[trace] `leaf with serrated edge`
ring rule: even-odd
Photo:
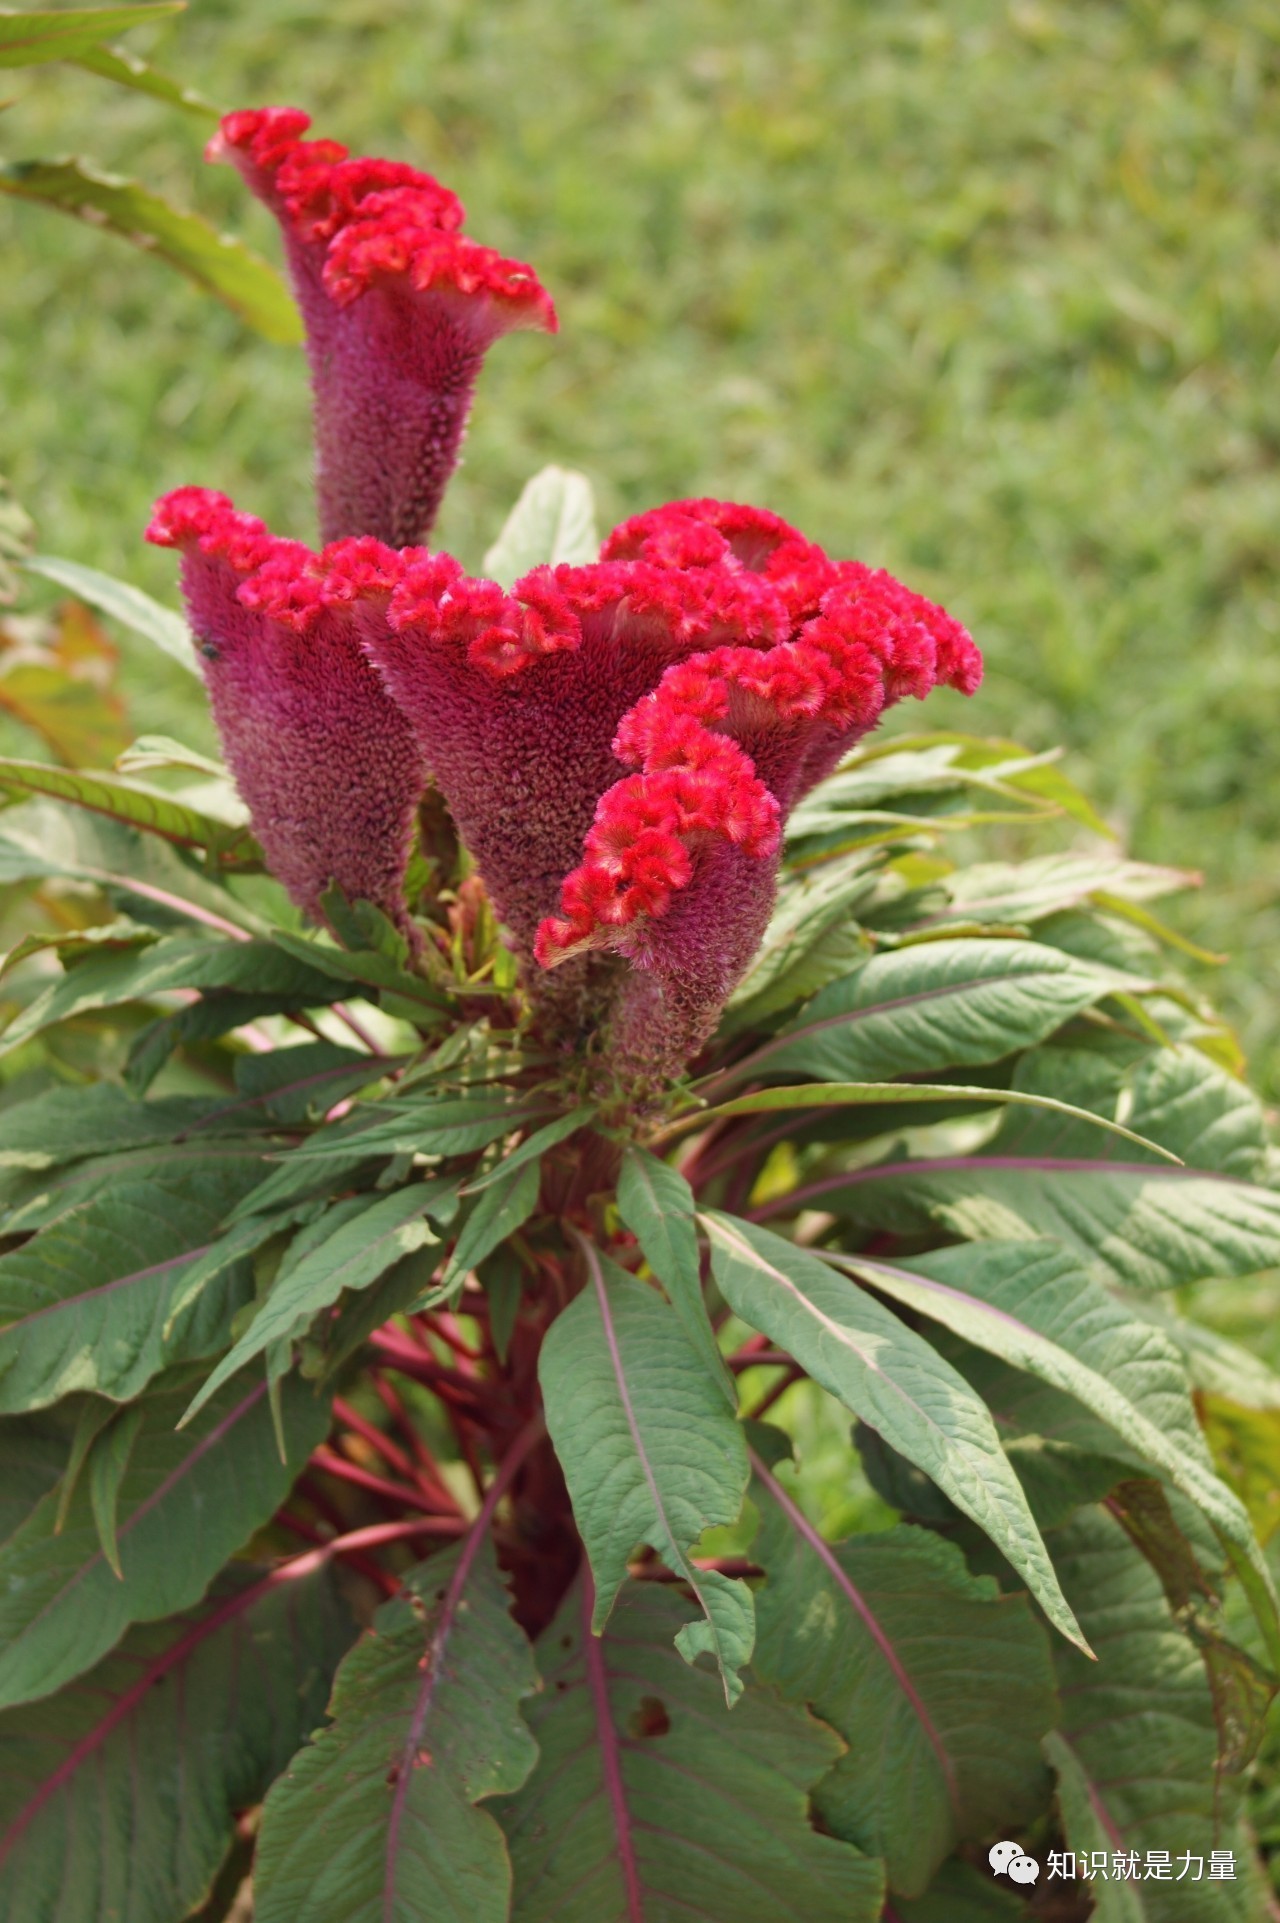
[[[509,1615],[507,1594],[497,1570],[485,1515],[462,1545],[408,1571],[400,1597],[380,1608],[373,1625],[339,1669],[329,1709],[330,1723],[293,1761],[267,1797],[255,1870],[255,1923],[418,1923],[507,1923],[511,1871],[501,1831],[482,1801],[521,1788],[537,1755],[518,1705],[538,1687],[531,1649]]]
[[[974,938],[927,942],[875,955],[858,969],[821,991],[784,1031],[717,1079],[717,1085],[759,1076],[808,1074],[822,1081],[866,1081],[994,1061],[1040,1041],[1085,1008],[1134,981],[1036,942]]]
[[[173,1428],[186,1397],[181,1393],[151,1397],[118,1494],[116,1535],[123,1580],[114,1574],[100,1548],[88,1489],[78,1488],[61,1533],[54,1535],[57,1495],[46,1496],[0,1551],[0,1707],[47,1696],[92,1666],[134,1622],[153,1621],[193,1605],[222,1565],[270,1518],[328,1424],[328,1407],[293,1379],[284,1384],[283,1407],[290,1462],[280,1463],[264,1380],[240,1378],[228,1386],[192,1428],[177,1435]]]
[[[827,1544],[780,1481],[756,1458],[754,1492],[762,1518],[752,1553],[768,1574],[757,1598],[759,1633],[754,1670],[791,1700],[806,1703],[845,1738],[850,1748],[817,1792],[825,1829],[884,1859],[891,1889],[917,1896],[958,1843],[1033,1817],[1047,1797],[1038,1744],[1055,1717],[1054,1677],[1046,1633],[1022,1597],[1002,1597],[992,1579],[970,1575],[959,1548],[910,1526]]]
[[[1197,1646],[1174,1621],[1157,1576],[1112,1515],[1090,1508],[1053,1536],[1056,1560],[1086,1630],[1095,1629],[1100,1661],[1086,1665],[1071,1650],[1055,1650],[1062,1704],[1059,1728],[1046,1739],[1045,1752],[1057,1770],[1068,1844],[1075,1849],[1137,1850],[1140,1861],[1153,1847],[1174,1853],[1173,1879],[1095,1885],[1096,1895],[1127,1888],[1137,1907],[1099,1910],[1112,1923],[1251,1923],[1260,1914],[1242,1856],[1248,1847],[1230,1822],[1239,1802],[1239,1780],[1222,1776],[1215,1767],[1219,1740],[1210,1688]],[[1219,1882],[1176,1876],[1183,1851],[1207,1864],[1212,1849],[1236,1844],[1237,1881]]]
[[[483,557],[482,573],[507,587],[535,566],[594,562],[600,547],[595,525],[593,488],[585,474],[553,465],[544,468],[527,482],[496,540]]]
[[[1269,1588],[1268,1570],[1244,1507],[1215,1473],[1192,1407],[1178,1353],[1153,1327],[1136,1320],[1058,1244],[961,1245],[900,1262],[827,1253],[824,1258],[976,1345],[1076,1398],[1111,1427],[1147,1463],[1164,1472],[1230,1543],[1253,1563],[1265,1588]]]
[[[602,1638],[593,1635],[590,1582],[576,1585],[538,1645],[545,1690],[525,1711],[541,1751],[538,1765],[523,1791],[495,1806],[508,1838],[515,1875],[514,1923],[639,1923],[646,1918],[696,1917],[703,1923],[872,1923],[879,1917],[884,1885],[879,1864],[811,1826],[806,1794],[843,1750],[839,1737],[802,1707],[785,1704],[774,1691],[753,1684],[730,1712],[711,1674],[682,1665],[672,1645],[693,1614],[688,1601],[657,1584],[627,1584]]]
[[[909,1231],[935,1223],[971,1241],[1054,1239],[1077,1252],[1101,1281],[1146,1293],[1210,1277],[1242,1276],[1280,1265],[1280,1192],[1192,1168],[1049,1156],[962,1155],[893,1161],[826,1177],[777,1198],[758,1213],[774,1216],[813,1206],[884,1229]]]
[[[216,1353],[229,1335],[230,1318],[253,1294],[246,1258],[271,1230],[269,1226],[234,1240],[219,1239],[225,1212],[260,1179],[261,1163],[247,1156],[222,1165],[212,1161],[163,1178],[112,1184],[97,1196],[63,1213],[37,1237],[0,1260],[0,1414],[41,1407],[77,1390],[92,1390],[122,1401],[139,1393],[156,1373],[170,1364]]]
[[[690,1663],[703,1651],[716,1656],[729,1703],[742,1691],[738,1671],[749,1659],[754,1634],[751,1592],[744,1583],[698,1568],[691,1560],[692,1547],[707,1529],[737,1522],[749,1474],[745,1441],[713,1378],[695,1355],[674,1312],[658,1295],[581,1239],[589,1285],[554,1322],[541,1351],[539,1373],[550,1430],[596,1583],[595,1629],[604,1629],[636,1543],[648,1542],[692,1589],[706,1618],[681,1629],[680,1649]]]
[[[624,1223],[636,1236],[649,1267],[663,1286],[691,1343],[723,1390],[731,1409],[737,1410],[738,1397],[710,1323],[703,1294],[692,1189],[680,1172],[636,1145],[629,1145],[624,1154],[617,1187],[617,1206]]]
[[[334,1218],[333,1232],[324,1234],[326,1217],[311,1226],[309,1253],[279,1276],[251,1325],[208,1378],[181,1420],[184,1427],[232,1375],[277,1342],[288,1342],[300,1335],[318,1315],[333,1305],[344,1292],[368,1288],[405,1255],[439,1240],[426,1221],[437,1199],[435,1184],[412,1184],[353,1210],[348,1202],[340,1202],[328,1214]]]
[[[742,1319],[796,1358],[806,1372],[926,1474],[995,1542],[1028,1584],[1050,1620],[1070,1641],[1081,1642],[1079,1628],[1063,1597],[1050,1560],[1017,1478],[1004,1455],[989,1411],[961,1376],[922,1338],[881,1305],[815,1255],[783,1239],[728,1216],[710,1213],[701,1217],[712,1244],[712,1269],[725,1300]]]
[[[202,1901],[232,1840],[238,1813],[255,1805],[323,1713],[329,1675],[354,1632],[326,1574],[311,1559],[267,1575],[246,1570],[225,1573],[207,1598],[187,1614],[136,1629],[74,1689],[0,1714],[0,1918],[5,1923],[43,1923],[56,1916],[127,1918],[128,1923],[172,1923]]]

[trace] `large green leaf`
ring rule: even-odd
[[[38,555],[24,561],[27,570],[50,580],[153,644],[198,678],[200,670],[191,633],[184,619],[132,585],[79,562],[58,556]]]
[[[144,1000],[178,988],[209,992],[238,990],[291,1003],[298,1008],[330,1004],[344,993],[359,993],[356,983],[345,984],[282,953],[273,943],[251,939],[230,942],[184,935],[170,937],[140,951],[93,956],[77,964],[39,993],[0,1036],[0,1052],[12,1050],[47,1026],[89,1011]]]
[[[130,827],[49,799],[38,799],[0,812],[0,883],[57,877],[92,883],[128,905],[137,918],[169,929],[176,920],[190,921],[234,937],[263,932],[264,926],[245,906],[201,874],[173,846]]]
[[[1200,1170],[1257,1180],[1267,1151],[1267,1129],[1261,1103],[1252,1091],[1194,1047],[1109,1049],[1048,1045],[1029,1053],[1016,1066],[1012,1087],[1025,1095],[1055,1099],[1118,1121]],[[1073,1125],[1070,1118],[1045,1111],[1005,1115],[991,1149],[996,1153],[1089,1157],[1106,1153],[1105,1145],[1087,1123]]]
[[[395,1104],[366,1105],[365,1110],[346,1121],[318,1131],[292,1154],[295,1162],[349,1161],[354,1149],[367,1156],[408,1154],[463,1155],[477,1150],[542,1118],[546,1110],[500,1092],[490,1095],[414,1101],[410,1096]]]
[[[3,1414],[36,1408],[76,1391],[92,1390],[121,1401],[136,1395],[163,1367],[215,1353],[228,1338],[231,1317],[252,1295],[252,1272],[246,1257],[271,1231],[269,1224],[238,1240],[219,1241],[225,1214],[260,1178],[261,1164],[247,1156],[225,1162],[200,1164],[151,1180],[116,1184],[61,1216],[35,1238],[0,1261],[0,1404]]]
[[[596,1583],[595,1630],[603,1629],[626,1574],[630,1554],[639,1542],[649,1543],[690,1586],[706,1618],[681,1629],[679,1646],[688,1661],[710,1652],[719,1665],[730,1704],[742,1690],[737,1672],[750,1656],[754,1632],[751,1592],[744,1583],[696,1566],[690,1552],[705,1530],[738,1521],[749,1473],[745,1441],[717,1383],[689,1344],[677,1315],[659,1296],[583,1242],[589,1285],[555,1321],[542,1347],[539,1368],[549,1430],[564,1473]]]
[[[925,1894],[917,1899],[896,1898],[891,1912],[886,1912],[885,1923],[896,1917],[898,1923],[1026,1923],[1027,1911],[1014,1888],[1000,1886],[969,1863],[954,1858],[943,1866]]]
[[[1047,1803],[1048,1787],[1040,1762],[1039,1741],[1055,1720],[1053,1673],[1046,1635],[1023,1597],[1001,1597],[993,1580],[971,1576],[957,1547],[904,1524],[887,1533],[862,1535],[835,1545],[826,1543],[782,1484],[758,1459],[754,1488],[762,1523],[751,1552],[768,1574],[757,1600],[759,1635],[754,1669],[791,1700],[806,1703],[843,1736],[850,1747],[815,1793],[824,1828],[885,1859],[891,1889],[918,1896],[957,1843],[1026,1821]]]
[[[716,1341],[704,1301],[693,1195],[689,1185],[680,1172],[633,1143],[624,1152],[617,1188],[617,1205],[624,1224],[634,1232],[650,1268],[665,1289],[689,1340],[721,1387],[732,1409],[737,1409],[737,1393]]]
[[[449,1923],[507,1923],[510,1899],[510,1867],[501,1830],[491,1814],[477,1807],[485,1798],[520,1788],[537,1758],[535,1749],[518,1704],[538,1687],[532,1652],[511,1618],[487,1533],[482,1528],[459,1547],[409,1571],[401,1595],[380,1609],[370,1630],[340,1667],[328,1712],[333,1721],[294,1760],[267,1798],[255,1870],[255,1923]]]
[[[179,846],[210,851],[222,867],[259,867],[262,856],[248,831],[207,815],[165,791],[106,772],[91,772],[0,758],[0,795],[48,795],[161,836]]]
[[[74,65],[131,90],[140,92],[205,119],[218,119],[220,110],[193,89],[122,47],[114,46],[94,46],[75,56]]]
[[[914,1311],[940,1323],[968,1341],[1076,1398],[1116,1432],[1144,1462],[1160,1470],[1201,1510],[1226,1541],[1253,1563],[1266,1588],[1266,1567],[1245,1508],[1215,1473],[1197,1421],[1178,1353],[1153,1325],[1135,1319],[1059,1244],[1031,1243],[955,1247],[898,1263],[857,1256],[828,1258]]]
[[[115,1150],[166,1142],[197,1128],[207,1135],[222,1133],[213,1121],[218,1105],[207,1097],[177,1096],[142,1103],[116,1084],[103,1082],[83,1086],[57,1085],[0,1111],[0,1169],[40,1170],[71,1162],[106,1148]],[[235,1118],[242,1126],[246,1119],[243,1113]]]
[[[599,550],[592,485],[585,474],[553,465],[543,468],[526,483],[496,541],[483,556],[483,573],[508,587],[532,568],[545,564],[584,563],[596,560]]]
[[[674,1923],[683,1916],[707,1923],[873,1923],[880,1914],[883,1885],[879,1865],[811,1825],[806,1794],[842,1752],[841,1740],[803,1708],[785,1704],[774,1691],[752,1685],[729,1712],[711,1674],[683,1666],[671,1645],[694,1618],[688,1602],[655,1584],[629,1584],[602,1638],[593,1634],[590,1589],[574,1589],[538,1646],[545,1689],[525,1712],[538,1743],[539,1763],[523,1792],[496,1807],[508,1837],[515,1876],[513,1923]]]
[[[727,1216],[711,1213],[702,1217],[711,1241],[713,1273],[724,1297],[743,1320],[795,1357],[805,1371],[934,1481],[992,1539],[1027,1582],[1049,1618],[1071,1641],[1080,1641],[1080,1630],[1064,1599],[1023,1491],[1005,1456],[988,1409],[959,1374],[930,1345],[872,1297],[814,1255],[781,1238]]]
[[[270,340],[291,345],[301,340],[302,330],[297,311],[280,277],[270,265],[241,242],[219,232],[198,215],[183,210],[134,181],[103,173],[78,156],[52,161],[11,161],[0,165],[0,191],[31,200],[108,229],[178,269],[205,291],[219,298],[248,325]]]
[[[441,1292],[460,1288],[467,1273],[472,1270],[529,1220],[538,1208],[541,1186],[540,1160],[517,1160],[513,1155],[510,1166],[502,1162],[494,1178],[485,1182],[465,1218],[439,1285]]]
[[[734,1066],[721,1080],[806,1075],[829,1081],[871,1081],[993,1061],[1040,1041],[1074,1015],[1125,984],[1125,978],[1038,943],[981,938],[931,941],[873,956],[852,973],[822,990],[780,1035]]]
[[[893,1161],[815,1181],[769,1205],[770,1215],[814,1205],[876,1228],[909,1231],[936,1224],[956,1235],[978,1241],[1054,1239],[1077,1252],[1103,1282],[1147,1292],[1209,1277],[1246,1275],[1280,1264],[1280,1191],[1190,1168],[1070,1158],[979,1155]]]
[[[134,25],[147,23],[181,11],[185,0],[150,0],[150,4],[55,11],[0,10],[0,69],[74,57]]]
[[[237,1816],[257,1803],[322,1714],[329,1676],[352,1636],[350,1621],[324,1571],[260,1576],[246,1570],[222,1577],[206,1601],[187,1614],[136,1629],[76,1687],[0,1715],[0,1918],[3,1923],[61,1923],[70,1918],[118,1918],[131,1923],[173,1923],[203,1901],[232,1842]]]
[[[228,1354],[223,1357],[192,1402],[183,1422],[188,1421],[237,1370],[276,1344],[292,1342],[345,1293],[367,1289],[407,1254],[440,1240],[425,1218],[452,1210],[456,1193],[453,1183],[418,1181],[382,1197],[359,1197],[336,1203],[308,1230],[306,1252],[292,1261],[286,1258],[261,1309]]]
[[[1088,1510],[1055,1535],[1055,1555],[1064,1583],[1097,1647],[1099,1662],[1088,1665],[1072,1651],[1056,1651],[1063,1706],[1059,1729],[1046,1741],[1046,1753],[1058,1772],[1061,1807],[1071,1848],[1136,1851],[1165,1850],[1175,1858],[1172,1878],[1127,1883],[1098,1879],[1094,1889],[1104,1923],[1252,1923],[1262,1912],[1232,1817],[1239,1795],[1217,1769],[1218,1735],[1213,1700],[1201,1654],[1173,1620],[1158,1578],[1116,1520],[1100,1510]],[[1211,1850],[1235,1846],[1237,1881],[1208,1881],[1207,1870]],[[1184,1851],[1201,1859],[1202,1880],[1176,1874]]]
[[[181,1390],[150,1398],[118,1493],[116,1538],[123,1577],[115,1575],[102,1551],[88,1487],[79,1485],[59,1534],[55,1493],[45,1497],[0,1551],[0,1706],[47,1697],[97,1662],[132,1624],[166,1617],[195,1604],[219,1569],[273,1513],[328,1425],[328,1407],[292,1378],[282,1384],[281,1423],[289,1460],[281,1462],[265,1378],[239,1378],[181,1434],[174,1427],[188,1395]]]

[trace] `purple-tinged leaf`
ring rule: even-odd
[[[516,1872],[512,1923],[663,1923],[682,1916],[708,1923],[871,1923],[882,1914],[881,1865],[811,1826],[807,1794],[842,1753],[840,1738],[804,1708],[784,1703],[775,1691],[752,1683],[730,1711],[712,1673],[682,1664],[672,1644],[696,1613],[684,1598],[659,1584],[627,1584],[602,1638],[592,1633],[594,1599],[589,1580],[575,1586],[538,1645],[544,1691],[526,1710],[541,1756],[524,1790],[497,1806]]]

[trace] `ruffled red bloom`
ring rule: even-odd
[[[531,269],[459,234],[464,212],[457,198],[430,176],[402,163],[351,157],[341,143],[303,139],[310,117],[295,109],[269,108],[227,114],[208,150],[210,159],[230,159],[281,222],[294,288],[304,317],[314,393],[320,521],[324,540],[368,534],[397,545],[419,540],[430,527],[457,457],[483,355],[498,336],[517,327],[557,328],[554,306]]]
[[[223,495],[197,488],[182,488],[159,501],[146,538],[181,552],[183,589],[224,751],[271,869],[303,912],[320,920],[322,893],[335,880],[349,898],[373,901],[417,941],[402,898],[414,813],[426,777],[413,734],[357,642],[352,612],[324,596],[308,569],[313,557],[302,544],[275,539],[256,518],[237,512]]]
[[[521,955],[544,970],[579,962],[570,993],[529,985],[564,1026],[568,1008],[610,1032],[617,1059],[669,1075],[703,1043],[762,936],[771,908],[784,816],[894,700],[944,682],[972,693],[982,669],[974,643],[952,618],[881,572],[831,560],[771,514],[709,501],[679,503],[623,525],[597,564],[536,568],[511,590],[468,577],[453,558],[358,537],[332,543],[320,554],[275,538],[219,496],[187,488],[161,502],[150,538],[184,550],[184,585],[228,755],[274,870],[312,915],[329,880],[404,919],[400,894],[414,809],[427,773],[439,787]],[[586,965],[605,950],[631,967]]]

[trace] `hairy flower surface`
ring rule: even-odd
[[[161,499],[147,533],[152,542],[181,551],[184,594],[224,751],[271,869],[303,912],[321,920],[321,895],[335,880],[349,898],[373,901],[414,939],[402,896],[415,807],[426,778],[408,721],[388,696],[357,640],[350,611],[326,604],[302,570],[310,552],[299,544],[277,539],[254,517],[237,512],[224,495],[185,487]]]
[[[312,914],[329,879],[397,914],[413,811],[427,773],[437,783],[522,958],[532,993],[563,1031],[590,1026],[611,1040],[621,1060],[669,1075],[701,1045],[760,941],[771,910],[782,825],[790,808],[895,701],[945,682],[969,693],[980,679],[980,656],[957,622],[882,572],[832,560],[773,515],[713,501],[681,502],[623,524],[595,564],[535,568],[510,590],[468,576],[453,558],[362,537],[332,542],[318,556],[298,543],[277,541],[220,497],[183,489],[160,505],[151,537],[183,547],[185,586],[227,752],[275,870]],[[544,973],[569,963],[568,980],[552,988]]]
[[[453,194],[428,175],[400,162],[352,157],[340,142],[304,139],[310,117],[294,108],[267,108],[229,113],[209,146],[209,158],[231,160],[281,223],[294,287],[305,323],[314,397],[320,523],[324,540],[368,534],[399,546],[421,539],[430,528],[456,461],[482,359],[496,337],[521,326],[556,330],[555,308],[532,269],[460,234],[464,209]]]

